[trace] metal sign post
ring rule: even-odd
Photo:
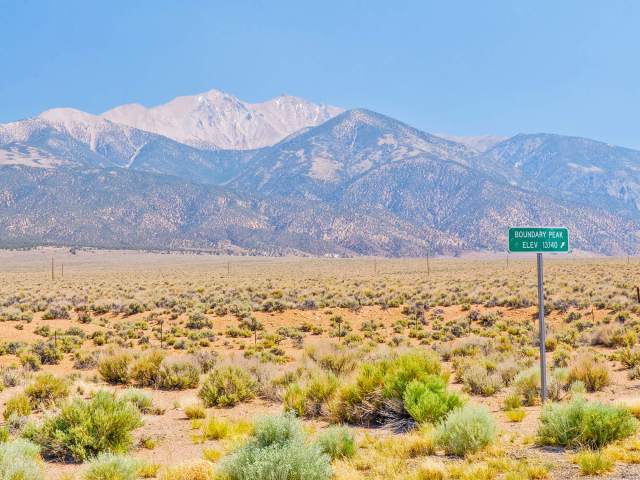
[[[539,309],[538,313],[539,325],[540,370],[541,376],[541,399],[543,403],[547,400],[546,353],[546,335],[544,301],[544,285],[543,252],[564,253],[569,252],[569,233],[567,228],[545,227],[513,227],[509,229],[508,242],[508,252],[515,253],[522,253],[529,252],[537,254],[537,274]]]
[[[539,336],[541,383],[541,399],[544,404],[547,398],[546,363],[546,335],[545,320],[543,274],[543,253],[537,253],[537,269],[538,287],[539,309],[538,317],[539,319]]]

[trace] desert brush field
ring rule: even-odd
[[[640,304],[636,287],[640,285],[640,260],[633,258],[590,258],[546,256],[545,271],[549,400],[541,406],[535,258],[498,256],[424,259],[223,257],[204,255],[43,249],[0,252],[0,479],[129,480],[154,477],[162,480],[503,479],[640,478],[640,345]]]

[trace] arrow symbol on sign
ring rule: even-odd
[[[563,248],[565,244],[565,242],[562,242],[561,245],[560,249],[561,248]]]

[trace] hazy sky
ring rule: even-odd
[[[69,106],[96,113],[123,103],[159,104],[177,96],[217,88],[249,101],[260,101],[284,93],[345,107],[365,107],[397,118],[426,131],[470,135],[544,131],[585,136],[640,149],[640,1],[533,0],[529,1],[307,1],[132,1],[0,0],[0,123],[27,117],[51,107]]]

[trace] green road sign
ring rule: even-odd
[[[516,253],[516,252],[543,253],[560,253],[569,251],[569,232],[567,228],[561,227],[509,227],[508,244],[509,252]]]
[[[543,404],[547,398],[546,365],[546,333],[544,309],[543,253],[557,253],[569,251],[569,233],[567,228],[561,227],[510,227],[508,237],[508,252],[528,252],[537,254],[538,291],[539,303],[538,313],[539,319],[539,337],[541,384],[541,397]]]

